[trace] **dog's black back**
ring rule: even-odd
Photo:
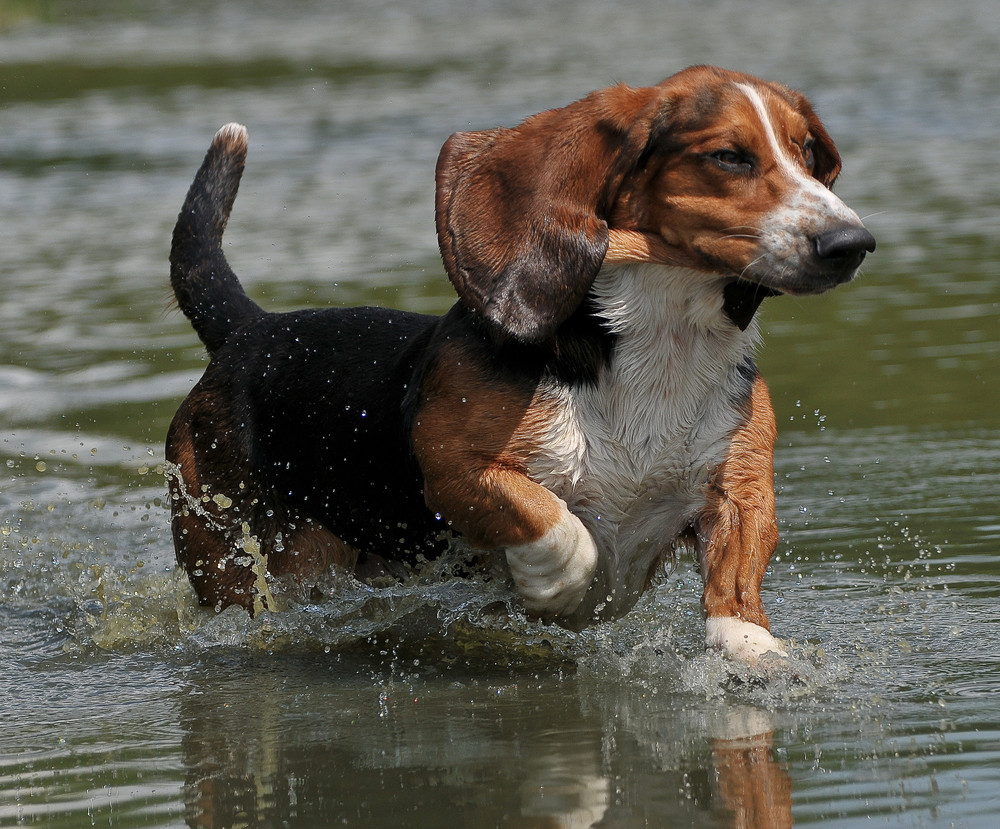
[[[219,369],[237,378],[245,387],[235,393],[249,415],[256,412],[254,467],[267,475],[269,487],[319,521],[357,550],[385,554],[402,546],[416,556],[445,528],[435,522],[423,502],[421,478],[403,427],[402,409],[420,340],[424,339],[437,318],[378,308],[355,308],[296,312],[271,316],[235,336]]]

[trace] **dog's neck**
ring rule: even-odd
[[[753,372],[753,352],[759,336],[756,321],[748,318],[745,329],[734,323],[726,311],[724,293],[727,280],[697,272],[658,265],[632,264],[603,269],[596,280],[591,293],[595,314],[615,341],[608,362],[604,365],[594,392],[604,403],[623,424],[638,423],[650,417],[657,421],[644,427],[654,432],[680,433],[702,418],[716,397],[735,399],[748,391],[747,376]]]
[[[591,292],[596,314],[609,332],[618,338],[639,339],[662,339],[668,332],[673,338],[685,337],[696,339],[708,338],[731,346],[742,355],[753,349],[759,338],[755,315],[761,300],[774,294],[754,285],[686,269],[656,264],[629,264],[603,268],[595,281]]]
[[[555,341],[539,350],[507,341],[506,346],[531,361],[540,355],[547,372],[569,384],[595,385],[611,371],[625,385],[654,388],[657,381],[673,378],[680,382],[693,375],[726,373],[730,368],[752,366],[752,355],[759,336],[755,313],[763,298],[774,294],[755,285],[681,268],[649,263],[618,263],[602,268],[584,304],[562,327]]]

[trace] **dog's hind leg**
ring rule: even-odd
[[[211,404],[216,398],[208,390],[197,390],[183,403],[170,428],[166,446],[173,535],[178,561],[185,569],[201,604],[221,609],[234,603],[252,614],[277,607],[270,586],[271,578],[289,575],[305,580],[319,575],[333,564],[353,572],[359,554],[320,523],[290,511],[255,479],[245,443],[246,429],[234,429],[228,421],[226,407]]]

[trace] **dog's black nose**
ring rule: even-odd
[[[866,252],[873,252],[876,247],[876,240],[862,225],[841,225],[815,237],[815,250],[820,259],[830,265],[846,269],[853,269],[859,266],[865,257]]]

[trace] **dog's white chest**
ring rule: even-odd
[[[591,532],[606,565],[617,573],[610,580],[627,585],[645,578],[653,562],[667,551],[704,505],[706,486],[725,453],[731,435],[743,417],[737,403],[747,383],[743,367],[755,333],[741,331],[722,315],[720,289],[707,283],[705,276],[642,267],[617,269],[598,278],[594,291],[617,341],[612,358],[594,385],[566,386],[555,384],[543,391],[554,415],[541,451],[532,459],[530,476],[563,499]]]

